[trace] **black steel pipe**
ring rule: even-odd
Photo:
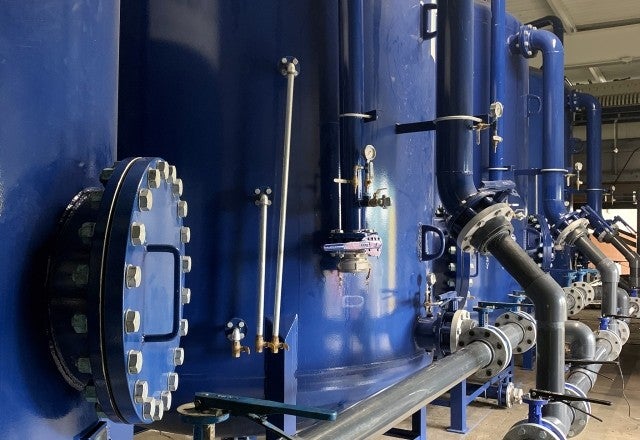
[[[551,26],[553,32],[564,46],[564,26],[560,18],[556,16],[552,15],[548,15],[532,21],[525,23],[533,26],[537,28],[542,28],[547,26]]]
[[[620,252],[629,263],[630,267],[629,283],[631,288],[636,288],[640,287],[640,255],[634,251],[615,233],[607,233],[604,237],[604,242],[611,244]]]

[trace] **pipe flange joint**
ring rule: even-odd
[[[630,328],[628,324],[628,323],[623,320],[619,319],[615,319],[616,326],[616,330],[623,346],[630,338]]]
[[[571,283],[569,287],[581,289],[584,293],[586,303],[585,306],[591,304],[595,299],[595,290],[591,284],[583,281],[578,281]]]
[[[560,231],[557,237],[555,246],[556,250],[563,250],[565,245],[572,245],[580,237],[588,233],[588,229],[587,229],[589,222],[587,219],[576,219],[570,223]]]
[[[533,348],[536,342],[537,335],[536,322],[534,318],[529,314],[522,311],[517,311],[515,312],[508,312],[501,315],[496,319],[494,325],[498,328],[511,323],[516,324],[522,328],[523,333],[523,337],[519,344],[515,345],[513,352],[517,354],[522,354]]]
[[[458,348],[458,344],[459,340],[461,334],[472,328],[476,327],[477,324],[476,321],[472,320],[470,314],[467,310],[461,309],[455,311],[452,318],[450,328],[450,351],[451,353],[455,352]]]
[[[570,438],[579,435],[585,428],[588,422],[591,411],[591,406],[589,402],[584,400],[582,401],[575,401],[570,403],[571,419],[571,424],[567,436]],[[565,394],[571,396],[586,399],[587,395],[582,390],[571,383],[565,383]]]
[[[472,328],[461,334],[458,343],[458,348],[463,348],[474,342],[481,342],[487,345],[492,351],[492,358],[490,362],[477,371],[473,377],[483,381],[495,376],[503,370],[510,364],[512,355],[512,348],[511,343],[504,333],[496,327],[491,326]]]
[[[474,247],[471,243],[473,237],[476,232],[484,227],[489,220],[500,217],[504,217],[507,221],[508,227],[510,228],[509,233],[513,233],[513,228],[510,223],[515,213],[507,203],[499,203],[490,206],[477,214],[463,227],[458,235],[457,240],[458,247],[464,252],[470,253],[474,251]]]
[[[640,297],[629,297],[629,316],[635,318],[640,318]]]
[[[610,344],[611,348],[610,352],[606,360],[611,361],[617,359],[621,351],[622,347],[622,341],[620,337],[614,332],[609,330],[598,330],[594,332],[597,341],[604,340]]]
[[[574,315],[583,310],[586,306],[586,292],[582,289],[578,287],[573,287],[564,287],[565,296],[567,305],[567,317]]]
[[[531,37],[532,33],[536,28],[531,25],[522,25],[519,30],[518,33],[510,37],[510,44],[512,52],[519,53],[526,58],[534,58],[537,54],[537,50],[532,47],[531,41]]]
[[[507,432],[503,438],[503,440],[531,440],[535,439],[554,440],[564,440],[563,436],[559,436],[557,432],[548,426],[529,422],[525,420],[516,424]]]

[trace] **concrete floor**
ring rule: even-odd
[[[604,420],[603,424],[592,418],[582,434],[578,437],[586,440],[597,439],[636,440],[640,439],[640,321],[632,321],[631,326],[631,338],[622,351],[620,359],[625,381],[625,393],[631,405],[631,418],[629,414],[629,409],[622,395],[622,382],[617,368],[613,366],[603,366],[601,373],[615,379],[610,381],[601,376],[589,397],[613,401],[611,406],[592,405],[592,410],[595,415]],[[527,416],[527,405],[518,405],[509,409],[499,408],[489,401],[480,399],[469,406],[467,423],[470,431],[463,435],[445,431],[449,424],[449,409],[430,405],[427,408],[428,418],[428,440],[492,440],[501,439],[512,425]],[[136,435],[136,440],[187,440],[191,437],[154,431]],[[534,386],[534,373],[518,369],[516,373],[516,384],[526,391]],[[595,328],[597,311],[588,310],[581,312],[583,321]],[[390,440],[391,437],[381,436],[374,440]],[[408,422],[403,422],[399,427],[409,427]]]

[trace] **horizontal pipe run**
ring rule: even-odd
[[[308,440],[364,440],[385,432],[404,418],[435,399],[460,382],[473,374],[492,360],[492,350],[485,342],[476,341],[450,355],[409,376],[401,381],[358,403],[342,412],[334,422],[321,422],[298,433],[294,438]],[[500,327],[513,346],[518,345],[524,336],[522,329],[518,324],[508,324]]]

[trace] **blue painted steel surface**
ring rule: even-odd
[[[508,46],[505,33],[505,0],[491,0],[491,101],[495,103],[499,102],[504,104],[505,94],[505,83],[506,55],[508,51]],[[489,151],[490,172],[489,170],[490,180],[501,180],[503,176],[503,171],[497,168],[504,168],[504,147],[502,141],[496,145],[494,151]],[[504,124],[502,118],[498,118],[495,122],[496,126],[494,130],[499,136],[502,131]]]
[[[434,63],[429,43],[415,39],[420,27],[420,9],[415,1],[381,0],[364,3],[364,109],[379,109],[379,120],[362,125],[362,141],[353,155],[371,142],[376,148],[374,189],[386,188],[393,201],[390,209],[365,208],[365,226],[379,231],[384,244],[381,258],[371,260],[372,272],[359,274],[337,273],[334,260],[320,250],[331,230],[337,226],[337,177],[339,161],[338,44],[338,1],[308,2],[272,1],[256,7],[251,1],[125,2],[123,10],[120,141],[123,153],[160,153],[182,170],[186,195],[192,202],[187,223],[198,240],[189,247],[195,263],[189,282],[193,291],[193,304],[184,311],[194,331],[184,342],[188,362],[178,368],[182,384],[176,400],[185,401],[201,389],[260,397],[264,394],[263,353],[231,359],[222,326],[232,317],[244,318],[250,325],[248,340],[253,339],[254,325],[259,211],[253,203],[254,188],[271,186],[278,201],[285,83],[276,66],[282,55],[294,55],[301,61],[294,102],[289,213],[285,251],[283,315],[299,315],[298,404],[339,406],[358,400],[401,378],[427,361],[411,339],[414,320],[419,311],[426,265],[418,260],[419,223],[431,223],[434,207],[433,134],[425,133],[397,136],[393,131],[396,122],[431,119],[434,115]],[[269,211],[267,286],[272,285],[275,262],[276,217],[279,208],[277,201]],[[146,30],[146,37],[138,41],[140,28]],[[273,297],[268,288],[267,306]]]
[[[71,2],[63,0],[0,1],[0,51],[3,60],[0,76],[0,235],[3,244],[0,250],[0,338],[3,349],[3,365],[0,371],[0,431],[5,439],[45,438],[53,440],[72,438],[94,425],[97,419],[93,404],[89,404],[63,380],[56,368],[49,352],[46,334],[46,301],[43,291],[46,262],[46,244],[53,235],[60,215],[71,198],[84,187],[98,184],[97,177],[101,168],[111,162],[115,153],[118,34],[119,1]],[[112,439],[125,438],[131,427],[111,427]]]

